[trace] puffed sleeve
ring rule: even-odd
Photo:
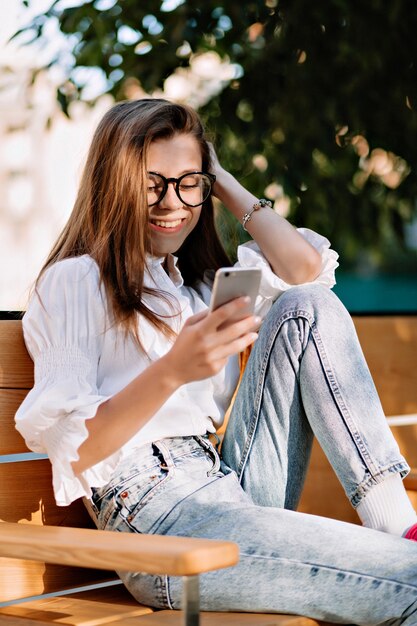
[[[29,448],[36,452],[47,453],[52,464],[54,493],[58,505],[66,505],[79,497],[91,495],[90,486],[103,486],[108,480],[115,460],[110,457],[76,477],[70,464],[78,458],[78,449],[87,436],[86,420],[94,417],[100,404],[108,399],[97,392],[97,371],[103,336],[106,326],[106,304],[104,294],[100,288],[98,268],[90,257],[85,256],[61,261],[48,268],[37,287],[23,320],[23,330],[26,345],[35,365],[35,384],[15,415],[16,429],[22,434]]]
[[[268,262],[255,241],[250,241],[238,247],[238,260],[236,265],[243,267],[259,267],[262,271],[261,285],[256,305],[256,312],[263,317],[267,314],[273,303],[281,294],[293,286],[287,283],[273,272]],[[330,288],[336,283],[335,276],[335,271],[338,266],[338,254],[330,248],[330,243],[328,239],[309,229],[305,228],[297,228],[298,232],[320,253],[322,260],[321,273],[311,282],[321,284]]]

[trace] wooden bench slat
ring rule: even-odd
[[[0,389],[0,455],[5,455],[29,452],[22,437],[14,427],[14,415],[27,394],[29,390],[23,389]]]
[[[0,526],[0,556],[16,558],[24,558],[68,565],[125,571],[142,571],[152,574],[164,574],[176,576],[188,576],[232,566],[239,561],[239,553],[238,546],[232,542],[169,536],[149,535],[122,533],[92,529],[12,524],[2,522]]]
[[[9,524],[3,521],[0,525],[0,556],[16,558],[26,558],[30,560],[101,569],[114,569],[124,571],[138,571],[153,574],[167,574],[171,576],[190,576],[234,565],[239,561],[239,550],[237,545],[229,541],[221,541],[157,535],[145,535],[115,532],[85,528],[73,528],[49,526],[37,526],[25,524]]]
[[[353,318],[360,342],[386,414],[401,414],[415,412],[417,408],[417,359],[416,355],[417,335],[417,316],[391,316],[387,317],[368,316]],[[348,501],[342,488],[320,446],[314,441],[312,459],[298,510],[359,524],[358,516]],[[410,464],[417,467],[417,425],[392,428],[401,450]],[[409,495],[413,504],[417,506],[417,493]],[[331,500],[328,493],[332,494]]]
[[[2,320],[0,324],[0,343],[1,347],[0,356],[0,388],[23,388],[30,389],[33,385],[33,363],[26,349],[23,338],[22,325],[21,320]]]
[[[0,608],[0,626],[50,626],[51,623],[75,626],[104,626],[108,624],[112,626],[183,626],[183,612],[167,610],[144,613],[135,616],[124,616],[119,619],[111,614],[107,616],[101,612],[101,606],[97,607],[96,618],[86,622],[81,616],[81,622],[76,612],[78,607],[69,608],[67,613],[62,613],[55,616],[54,611],[50,614],[50,607],[45,604],[43,615],[47,618],[51,617],[51,621],[42,621],[42,611],[35,618],[27,617],[23,615],[3,614]],[[308,618],[288,615],[268,614],[224,613],[217,612],[203,613],[201,615],[201,626],[331,626],[333,625]]]
[[[0,626],[51,626],[51,621],[38,620],[34,621],[30,619],[19,617],[7,615],[0,615]],[[47,619],[47,614],[44,618]]]
[[[224,613],[218,612],[207,613],[201,612],[201,626],[321,626],[337,626],[327,622],[322,622],[312,619],[300,616],[291,615],[269,614]],[[136,621],[136,626],[182,626],[183,622],[183,617],[181,613],[177,611],[163,610],[139,617]],[[123,626],[133,626],[135,625],[133,619],[129,619],[123,622]],[[115,626],[122,626],[116,622]]]
[[[313,445],[311,461],[301,497],[297,510],[302,512],[345,521],[357,524],[361,523],[358,516],[345,495],[344,491],[323,451],[315,438]],[[333,495],[329,499],[329,493]]]
[[[52,476],[50,462],[47,460],[0,463],[0,521],[33,525],[49,524],[55,526],[81,526],[93,528],[93,523],[80,499],[67,507],[58,507],[55,502],[51,487]],[[0,601],[7,601],[44,593],[48,593],[80,586],[115,579],[115,574],[91,569],[83,569],[60,565],[16,559],[0,559]]]
[[[417,362],[416,352],[417,338],[417,316],[402,316],[398,315],[384,317],[370,316],[353,318],[360,342],[373,377],[386,415],[417,413],[416,370]]]
[[[9,522],[21,522],[28,524],[40,525],[45,524],[56,526],[72,526],[85,525],[92,528],[93,524],[81,500],[78,500],[68,507],[57,507],[51,487],[52,483],[51,463],[47,459],[0,464],[0,521]]]
[[[408,475],[404,480],[404,483],[407,489],[411,491],[416,491],[417,493],[417,468],[412,468],[412,469]]]
[[[417,424],[398,427],[396,426],[390,427],[399,446],[402,453],[405,457],[410,466],[417,467]],[[417,387],[416,392],[417,394]]]
[[[152,609],[138,603],[129,593],[123,585],[87,591],[69,595],[26,602],[21,604],[0,609],[0,616],[8,615],[11,619],[16,618],[30,620],[33,625],[47,616],[49,621],[60,624],[83,626],[102,626],[130,618],[137,618],[138,616],[151,613]]]
[[[399,415],[417,412],[417,370],[416,366],[417,316],[394,316],[384,317],[355,317],[354,322],[386,413]],[[35,466],[12,464],[6,469],[0,465],[0,484],[7,493],[4,499],[0,493],[0,519],[24,521],[28,532],[39,524],[73,525],[67,521],[73,519],[75,525],[92,524],[80,502],[65,508],[56,507],[52,495],[49,462],[39,461],[30,463],[42,464],[35,473]],[[8,450],[2,454],[23,452],[18,434],[11,433],[10,421],[20,401],[33,383],[33,365],[24,345],[20,320],[0,323],[0,449]],[[355,514],[348,503],[339,484],[321,450],[315,448],[312,467],[307,480],[304,502],[311,512],[346,519]],[[90,570],[25,560],[0,558],[0,578],[12,578],[15,598],[20,597],[18,587],[23,588],[31,570],[39,586],[39,581],[65,588],[65,571],[90,574]],[[315,620],[295,616],[209,613],[202,616],[202,626],[227,625],[258,626],[312,626],[318,624]],[[163,611],[150,615],[124,616],[119,619],[114,613],[111,624],[127,626],[173,626],[179,625],[182,617],[178,612]],[[44,604],[45,622],[40,608],[27,619],[28,614],[5,615],[0,608],[0,623],[19,626],[36,626],[71,618],[67,616],[58,617],[56,612],[51,617],[51,604]],[[393,428],[401,447],[413,465],[417,447],[417,427]],[[69,548],[44,546],[42,541],[36,542],[37,558],[45,557],[41,550],[61,552],[71,551],[75,557],[83,547],[74,542]],[[82,605],[74,605],[71,621],[61,623],[82,624],[77,616],[83,613]],[[324,487],[327,505],[329,490],[332,494],[330,509],[323,512],[321,494]],[[405,484],[416,490],[410,494],[417,498],[417,478],[411,477]],[[21,542],[15,549],[25,551],[26,557],[31,555]],[[98,593],[105,598],[109,591],[105,589]],[[151,537],[145,536],[149,548]],[[0,584],[0,600],[2,600],[2,589]],[[13,579],[13,568],[17,568]],[[17,604],[13,609],[23,606]],[[64,579],[58,580],[64,573]],[[68,608],[68,616],[72,609]]]
[[[14,559],[0,556],[0,570],[2,574],[0,578],[0,602],[7,602],[39,595],[67,590],[90,585],[98,584],[118,579],[114,571],[108,572],[103,570],[91,569],[54,564],[50,564],[40,561],[30,561],[26,559]]]

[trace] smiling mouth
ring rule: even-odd
[[[157,219],[151,219],[151,224],[153,224],[161,228],[172,229],[174,229],[178,227],[183,221],[183,219],[180,219],[168,221]]]

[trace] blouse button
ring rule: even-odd
[[[121,493],[121,498],[123,498],[123,499],[127,497],[128,496],[128,492],[126,491],[125,491]]]

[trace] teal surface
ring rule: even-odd
[[[384,274],[373,276],[361,276],[339,271],[336,273],[337,283],[333,289],[351,313],[417,313],[417,275],[394,275]]]
[[[42,454],[30,452],[25,453],[21,453],[8,455],[0,455],[0,463],[9,463],[26,461],[41,460],[49,458],[46,454]]]

